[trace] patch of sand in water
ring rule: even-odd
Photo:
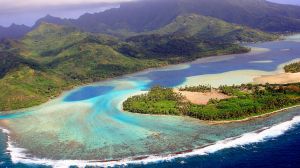
[[[270,72],[254,70],[239,70],[235,71],[231,71],[217,74],[210,74],[195,76],[187,77],[185,82],[181,85],[177,87],[192,86],[205,85],[209,85],[216,88],[222,85],[239,85],[245,83],[252,83],[254,78],[258,77],[262,75],[266,75],[275,74],[271,72]]]

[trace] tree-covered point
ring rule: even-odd
[[[158,86],[151,88],[149,92],[146,94],[139,95],[128,98],[123,104],[123,108],[124,110],[136,113],[149,114],[155,114],[174,115],[181,115],[183,111],[183,107],[184,103],[183,102],[184,98],[179,94],[175,93],[172,89],[168,88],[165,88]]]
[[[256,85],[226,86],[222,86],[219,88],[214,88],[221,92],[232,96],[232,98],[221,100],[212,100],[206,105],[199,105],[193,104],[187,101],[179,94],[174,93],[172,89],[160,87],[156,87],[151,89],[148,94],[138,95],[127,99],[123,104],[124,110],[136,113],[149,114],[184,115],[203,120],[217,121],[218,120],[235,120],[268,113],[288,107],[300,104],[300,83],[296,84],[276,85]]]
[[[285,72],[290,73],[296,73],[300,72],[300,60],[299,62],[293,63],[285,66],[284,68]]]

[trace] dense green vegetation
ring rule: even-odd
[[[49,100],[49,99],[59,95],[62,91],[84,83],[92,82],[142,70],[146,68],[158,67],[168,64],[164,61],[157,61],[153,59],[139,59],[126,56],[116,50],[121,41],[115,38],[105,35],[94,35],[82,32],[72,28],[45,23],[26,35],[22,41],[4,40],[0,45],[0,111],[18,109],[40,104]]]
[[[201,57],[213,55],[236,54],[250,51],[249,49],[238,45],[239,42],[247,42],[268,41],[277,39],[278,36],[251,29],[244,27],[231,24],[217,19],[193,14],[180,16],[175,19],[171,23],[160,29],[131,37],[126,39],[126,44],[121,45],[119,51],[131,57],[144,58],[167,59],[173,63],[191,60]]]
[[[151,89],[148,94],[138,95],[140,96],[134,96],[128,99],[124,104],[124,109],[135,113],[154,114],[162,114],[179,115],[181,114],[183,109],[182,107],[183,103],[181,103],[183,99],[183,97],[173,92],[173,90],[169,88],[163,88],[158,86],[151,88]]]
[[[172,24],[176,24],[176,27],[168,25],[167,27],[157,31],[142,34],[125,39],[122,39],[108,35],[87,33],[72,27],[58,25],[47,23],[42,23],[37,27],[26,35],[22,40],[5,40],[0,42],[0,88],[7,88],[5,92],[0,92],[0,111],[17,109],[39,104],[45,102],[51,98],[56,96],[64,90],[80,84],[88,83],[97,81],[139,71],[148,68],[158,67],[182,62],[213,55],[242,53],[250,50],[237,44],[236,42],[247,41],[273,40],[275,36],[246,28],[237,26],[215,19],[194,15],[187,15],[176,19]],[[186,22],[183,27],[188,31],[181,33],[180,26],[182,22]],[[19,74],[28,74],[27,78]],[[208,32],[207,29],[214,30]]]
[[[0,80],[0,110],[7,110],[18,109],[38,105],[47,101],[52,98],[56,97],[60,94],[62,90],[66,90],[70,87],[69,83],[53,73],[48,72],[46,73],[42,71],[35,70],[23,64],[22,64],[8,73],[7,75]]]
[[[179,38],[169,35],[157,35],[143,35],[134,37],[127,39],[128,43],[120,47],[119,51],[130,57],[143,58],[151,58],[159,60],[167,60],[171,63],[176,63],[185,61],[189,61],[197,58],[214,55],[234,54],[248,52],[249,49],[236,44],[219,42],[215,42],[211,41],[210,43],[204,42],[198,40],[194,40],[189,38]]]
[[[295,62],[297,63],[293,63],[285,66],[284,67],[285,72],[290,73],[296,73],[300,72],[300,62]]]
[[[171,34],[176,37],[193,37],[192,39],[202,40],[204,42],[212,42],[210,41],[219,42],[225,42],[229,43],[240,42],[256,42],[260,41],[273,40],[278,38],[275,34],[270,34],[257,30],[248,28],[248,27],[232,24],[229,23],[222,20],[210,17],[194,14],[184,14],[186,15],[181,15],[176,18],[170,23],[160,29],[149,32],[150,33],[158,34],[162,35]]]
[[[278,85],[256,85],[226,86],[221,86],[218,90],[223,93],[230,95],[232,98],[221,100],[212,100],[206,105],[200,105],[192,104],[186,101],[179,95],[175,93],[170,89],[159,87],[155,87],[149,91],[149,93],[128,98],[123,104],[124,110],[136,113],[151,114],[162,114],[181,115],[185,115],[203,120],[232,120],[246,118],[251,116],[263,114],[295,105],[300,104],[300,83],[296,84]]]

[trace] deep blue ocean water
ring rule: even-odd
[[[257,143],[252,144],[241,147],[227,149],[211,154],[204,156],[198,156],[187,158],[181,159],[177,159],[170,162],[164,162],[152,164],[134,166],[132,165],[127,167],[132,167],[136,168],[141,167],[150,168],[167,168],[165,167],[174,168],[254,168],[258,167],[263,168],[300,168],[300,125],[290,130],[283,135],[275,138],[269,139],[268,141]]]

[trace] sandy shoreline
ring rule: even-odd
[[[259,84],[264,84],[268,83],[273,84],[282,84],[295,83],[299,83],[300,81],[300,73],[278,73],[280,74],[270,75],[265,75],[258,77],[254,78],[254,83]]]

